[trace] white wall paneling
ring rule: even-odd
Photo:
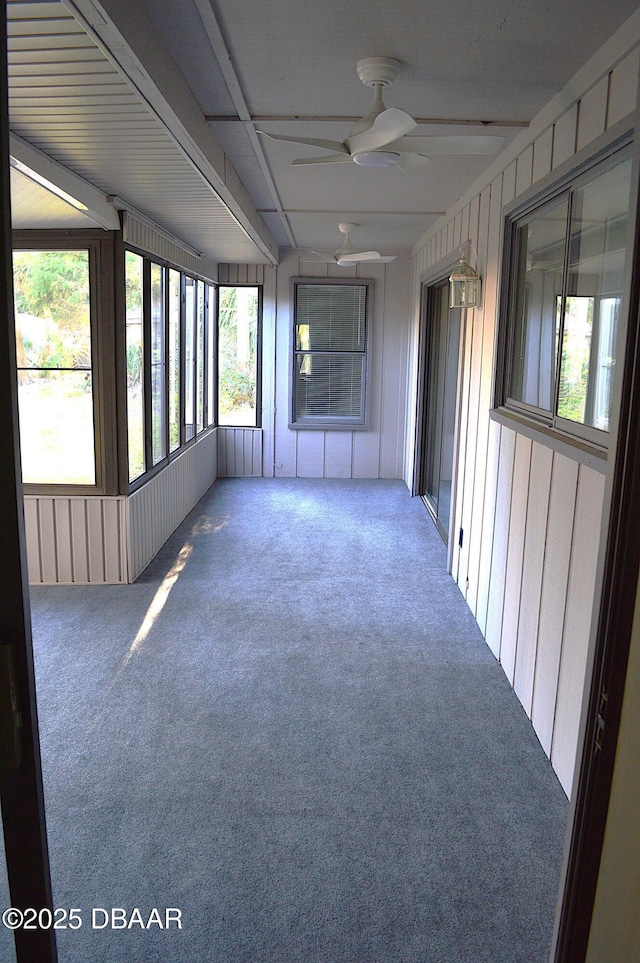
[[[127,581],[126,497],[86,496],[42,496],[26,495],[24,499],[29,579],[31,584],[68,584],[121,583]]]
[[[218,452],[217,473],[219,477],[262,476],[263,472],[263,453],[262,449],[263,433],[261,428],[219,427],[217,431],[218,439]]]
[[[508,679],[513,685],[515,672],[516,646],[518,626],[523,590],[522,579],[531,465],[532,441],[519,433],[516,437],[511,492],[511,503],[507,545],[506,568],[500,653],[500,659]],[[524,589],[525,595],[530,589],[525,584]]]
[[[545,558],[547,523],[553,453],[550,449],[534,443],[532,447],[523,558],[519,613],[517,625],[514,677],[514,688],[527,713],[531,717],[534,676],[536,660],[542,580]]]
[[[555,452],[553,461],[546,529],[544,570],[542,577],[531,717],[535,729],[546,753],[550,756],[555,718],[557,688],[566,608],[569,567],[571,556],[579,464]]]
[[[457,483],[453,503],[455,532],[463,531],[463,545],[452,548],[452,571],[492,651],[500,660],[568,794],[572,789],[583,683],[587,672],[587,649],[603,504],[604,476],[518,433],[516,429],[490,421],[502,250],[503,208],[635,110],[639,66],[640,12],[617,33],[491,164],[481,179],[424,235],[412,252],[410,315],[414,326],[408,341],[408,365],[412,388],[406,425],[405,478],[409,484],[413,473],[415,425],[417,349],[421,281],[441,259],[455,255],[457,245],[469,238],[478,252],[478,264],[483,280],[483,301],[476,309],[466,312]]]
[[[496,657],[500,657],[505,589],[507,554],[510,526],[511,502],[516,434],[504,426],[498,434],[499,446],[495,509],[492,531],[491,560],[487,602],[486,641]],[[489,535],[488,528],[485,532],[485,538]]]
[[[579,473],[562,645],[551,756],[552,763],[568,796],[572,790],[584,686],[587,669],[588,642],[595,591],[596,557],[599,543],[604,489],[604,475],[580,465]]]
[[[166,540],[211,485],[217,476],[217,429],[202,436],[184,451],[162,471],[156,475],[130,496],[127,503],[129,544],[129,581],[133,581],[142,571],[160,549]]]

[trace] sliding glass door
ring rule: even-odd
[[[420,481],[419,492],[432,515],[445,544],[449,543],[452,506],[452,492],[455,458],[456,422],[461,311],[448,306],[448,281],[427,288],[424,304],[422,351],[423,389],[421,462],[419,474]]]

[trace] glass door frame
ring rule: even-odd
[[[0,208],[2,231],[0,238],[0,268],[3,274],[5,295],[0,299],[0,482],[0,545],[0,645],[10,647],[11,664],[11,690],[1,694],[4,705],[12,710],[3,714],[13,720],[3,740],[2,767],[0,771],[0,799],[10,899],[12,906],[22,911],[28,908],[53,910],[36,705],[18,431],[17,382],[13,296],[10,196],[6,13],[6,1],[3,5],[0,44]],[[57,963],[55,932],[50,928],[27,930],[19,928],[14,931],[16,963]],[[9,908],[0,906],[0,914]]]
[[[438,303],[440,297],[445,297],[448,305],[448,278],[458,261],[447,260],[438,264],[436,272],[422,279],[421,287],[418,356],[417,397],[412,495],[421,497],[448,549],[448,570],[451,571],[454,544],[455,520],[455,499],[458,456],[460,404],[460,374],[463,364],[464,338],[464,316],[459,308],[460,329],[456,371],[453,452],[452,459],[451,504],[448,531],[444,531],[437,517],[437,511],[427,494],[427,468],[429,420],[432,414],[433,387],[430,383],[430,354],[433,349],[435,327],[439,321],[436,312],[442,307]]]

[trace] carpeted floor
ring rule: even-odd
[[[217,481],[134,586],[34,588],[32,602],[46,798],[56,906],[80,909],[81,928],[59,932],[60,963],[546,963],[548,957],[568,804],[530,725],[446,570],[445,550],[423,506],[400,482],[233,479]],[[158,907],[150,928],[91,928],[91,908],[138,910],[143,921]],[[180,909],[182,928],[159,929],[166,907]]]

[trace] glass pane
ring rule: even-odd
[[[126,313],[127,398],[129,481],[133,480],[145,471],[144,418],[143,361],[142,292],[143,286],[142,277],[143,261],[142,257],[131,252],[125,252]]]
[[[445,388],[447,327],[448,317],[448,305],[445,291],[441,288],[431,291],[428,320],[428,346],[426,352],[427,371],[426,375],[427,407],[426,415],[427,419],[425,446],[425,492],[433,511],[437,517],[440,483],[440,463],[442,444],[442,416]]]
[[[216,413],[215,407],[216,393],[216,364],[217,350],[216,346],[217,292],[216,286],[209,286],[207,328],[207,425],[214,425]]]
[[[296,350],[339,350],[352,351],[365,349],[366,286],[350,285],[313,285],[297,284],[296,289]]]
[[[448,329],[447,333],[444,390],[442,402],[442,442],[440,465],[440,474],[438,494],[438,520],[447,542],[450,525],[453,469],[454,465],[457,391],[460,326],[460,310],[450,310],[448,314]]]
[[[41,368],[91,368],[91,356],[89,263],[88,251],[16,251],[13,256],[18,367]]]
[[[22,370],[18,372],[18,393],[23,481],[27,483],[95,485],[95,472],[92,381],[90,371]]]
[[[517,272],[515,325],[512,345],[510,382],[508,392],[509,397],[550,413],[554,410],[557,356],[558,299],[561,295],[568,210],[568,197],[519,227],[517,231]]]
[[[185,281],[185,376],[185,440],[191,439],[195,434],[195,330],[194,326],[195,320],[195,279],[186,276]]]
[[[200,280],[197,283],[197,309],[196,324],[197,362],[196,366],[197,374],[197,431],[202,431],[204,427],[205,370],[205,287],[204,282]]]
[[[89,252],[85,251],[17,251],[14,255],[17,363],[18,367],[21,448],[23,468],[23,479],[26,483],[95,485],[95,469],[89,271]]]
[[[590,351],[593,325],[594,305],[595,298],[591,297],[570,296],[566,298],[564,310],[564,322],[558,414],[562,417],[580,423],[585,423]]]
[[[296,355],[295,378],[296,418],[302,420],[306,418],[325,420],[329,418],[333,420],[340,419],[357,424],[362,422],[364,407],[364,356],[360,354],[339,354],[314,353]]]
[[[168,379],[168,410],[169,432],[169,452],[175,451],[180,445],[180,301],[180,273],[170,268],[169,273],[169,308]]]
[[[164,323],[165,295],[164,289],[165,269],[161,266],[152,262],[151,267],[151,408],[152,430],[152,462],[154,466],[166,456],[165,423],[165,328]]]
[[[619,319],[621,298],[617,296],[600,298],[596,303],[598,311],[597,340],[594,361],[591,374],[592,386],[592,423],[594,427],[603,430],[609,430],[609,423],[615,364],[616,341]]]
[[[219,424],[224,425],[234,425],[252,427],[257,425],[257,387],[258,287],[220,287],[219,292]]]
[[[425,347],[426,375],[426,404],[425,408],[426,428],[424,443],[424,494],[429,505],[436,518],[441,535],[448,544],[451,510],[452,480],[454,461],[459,347],[461,310],[449,310],[449,292],[447,284],[433,289],[429,292],[427,320],[428,328],[428,343]]]
[[[569,420],[607,431],[609,424],[616,335],[625,261],[631,161],[627,160],[573,193],[571,223],[569,272],[565,307],[558,407],[558,415]]]

